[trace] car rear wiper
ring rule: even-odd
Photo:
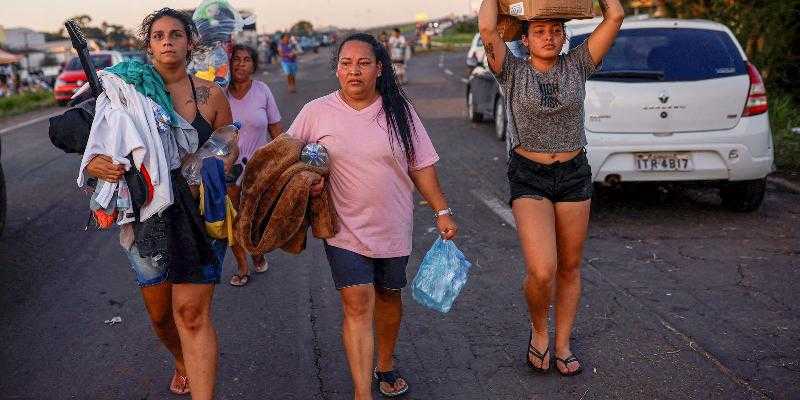
[[[663,80],[665,73],[662,71],[655,71],[633,70],[618,70],[614,71],[600,71],[593,74],[591,78],[631,78],[638,79],[659,80]]]

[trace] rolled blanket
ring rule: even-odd
[[[307,230],[310,225],[315,238],[325,239],[333,237],[336,232],[337,218],[331,197],[326,189],[317,197],[310,197],[310,189],[314,182],[330,173],[327,166],[319,167],[300,162],[300,154],[304,146],[304,142],[283,134],[257,151],[248,162],[244,173],[236,232],[237,239],[251,254],[265,254],[279,248],[296,255],[305,249]]]

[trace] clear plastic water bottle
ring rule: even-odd
[[[182,168],[182,174],[187,181],[189,185],[199,185],[201,178],[201,170],[204,159],[211,157],[226,157],[230,152],[231,145],[236,139],[241,125],[237,120],[233,124],[227,125],[219,128],[212,133],[210,137],[195,153],[188,156]]]
[[[329,155],[325,147],[317,143],[309,143],[302,149],[300,158],[302,162],[308,165],[323,168],[327,167],[329,160]]]

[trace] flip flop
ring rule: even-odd
[[[266,258],[262,254],[262,262],[260,263],[256,263],[254,259],[254,269],[256,273],[263,273],[267,271],[269,267],[269,265]]]
[[[169,388],[170,392],[179,395],[185,395],[190,393],[189,382],[188,377],[180,375],[176,369]]]
[[[232,286],[241,287],[245,286],[249,283],[250,275],[248,274],[240,275],[238,274],[234,274],[231,278],[230,283]]]
[[[385,397],[391,398],[400,396],[404,394],[409,390],[409,386],[407,382],[403,379],[405,386],[398,390],[394,392],[389,392],[384,390],[381,383],[388,383],[393,388],[397,381],[397,380],[401,378],[397,370],[395,370],[384,372],[380,372],[376,369],[374,372],[374,377],[376,384],[377,382],[379,392]]]
[[[560,357],[555,357],[556,363],[561,362],[568,371],[568,364],[575,362],[579,363],[579,367],[577,370],[570,372],[563,372],[560,368],[556,368],[561,375],[566,377],[573,376],[580,374],[583,370],[582,363],[572,354],[564,359],[558,358]]]
[[[542,374],[548,373],[551,366],[548,362],[548,368],[543,368],[535,366],[531,361],[530,358],[531,355],[539,360],[539,365],[543,365],[543,361],[549,352],[549,345],[543,354],[535,348],[533,344],[533,333],[531,329],[531,332],[528,344],[528,348],[526,352],[526,360],[527,364],[531,370],[537,373]]]

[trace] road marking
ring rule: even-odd
[[[440,56],[438,66],[439,68],[443,68],[444,66],[444,54],[440,54]]]
[[[448,69],[444,69],[444,73],[448,75],[452,76],[454,75],[452,71]]]
[[[469,80],[465,78],[462,78],[460,79],[462,83],[466,84],[469,83]]]
[[[63,110],[48,115],[42,116],[14,125],[10,127],[4,128],[0,130],[0,135],[4,134],[11,131],[22,128],[26,126],[34,124],[43,121],[60,114],[63,113]]]
[[[589,261],[585,263],[588,269],[591,269],[616,291],[622,295],[631,298],[641,308],[648,311],[657,321],[661,325],[667,330],[680,338],[688,348],[706,359],[724,375],[738,385],[759,398],[766,399],[765,394],[758,388],[750,384],[742,377],[716,357],[701,346],[694,338],[679,330],[669,323],[657,313],[652,311],[649,307],[638,298],[606,277],[602,272]],[[485,204],[490,209],[507,223],[516,229],[512,212],[509,207],[493,196],[478,190],[472,190],[471,193]]]
[[[509,225],[516,229],[513,213],[509,207],[495,197],[477,189],[470,192],[480,200],[491,210]]]

